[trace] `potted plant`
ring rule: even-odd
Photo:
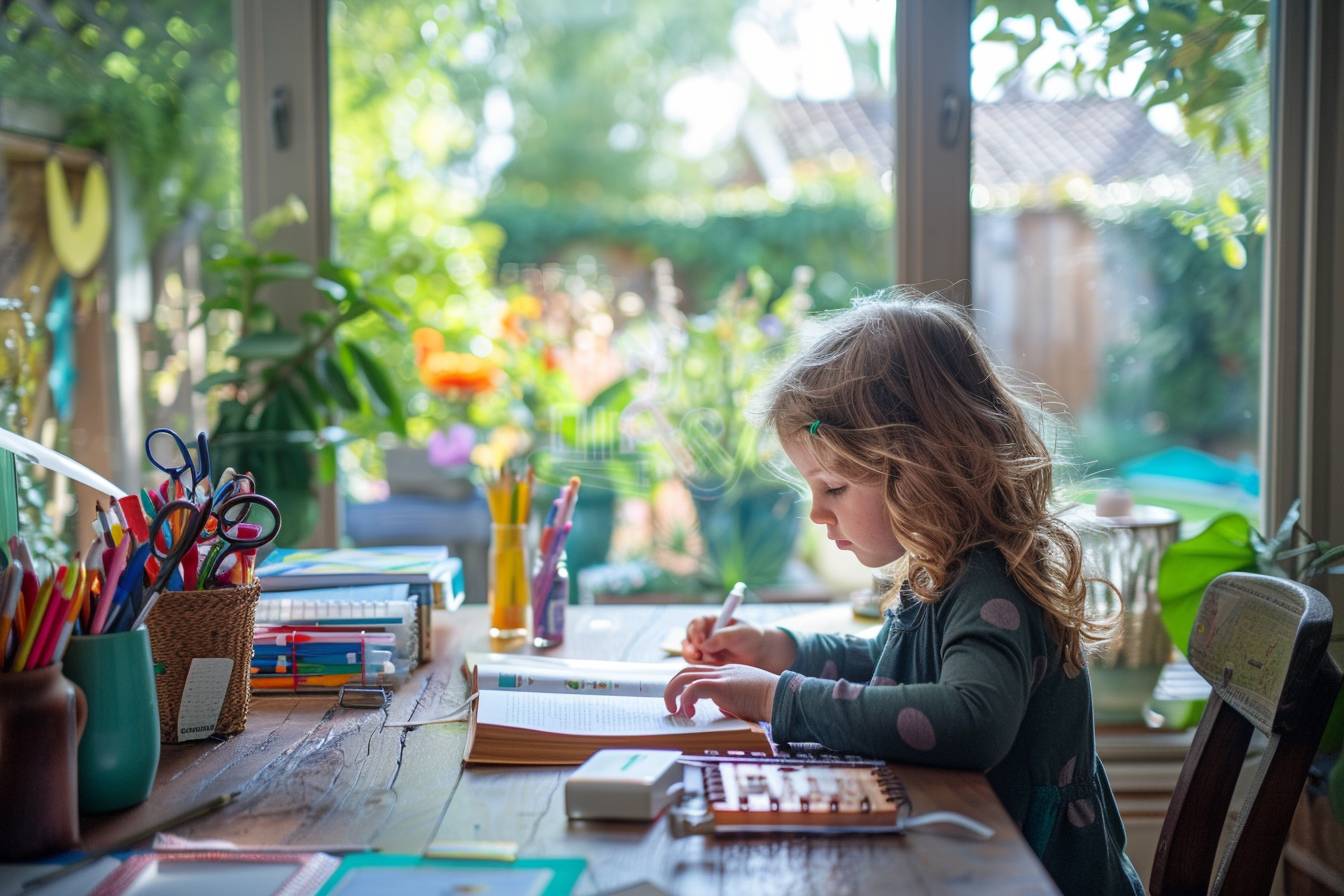
[[[658,412],[672,429],[666,440],[672,459],[691,493],[704,550],[706,584],[727,588],[739,580],[761,585],[779,582],[799,534],[801,517],[797,493],[773,472],[763,436],[747,414],[748,403],[765,383],[770,370],[783,359],[787,337],[811,303],[806,291],[810,269],[799,268],[791,287],[778,294],[769,275],[757,268],[736,279],[719,297],[710,311],[687,319],[683,330],[668,343],[668,368],[654,384],[644,406],[662,405]]]
[[[402,397],[381,361],[348,334],[350,324],[375,314],[388,326],[399,329],[406,310],[391,295],[365,283],[358,272],[338,262],[325,259],[314,268],[291,255],[267,250],[264,245],[279,228],[307,218],[302,203],[293,198],[257,218],[247,230],[207,264],[216,284],[192,325],[224,337],[227,344],[212,372],[195,385],[196,390],[213,396],[216,424],[211,438],[212,465],[218,472],[229,466],[253,473],[284,512],[283,543],[293,545],[306,539],[317,521],[316,483],[330,483],[336,476],[336,448],[343,434],[335,425],[346,414],[377,416],[384,427],[404,436],[406,424]],[[307,283],[327,300],[322,307],[304,312],[295,323],[286,322],[265,299],[264,290],[277,283]]]

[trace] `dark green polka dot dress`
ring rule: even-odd
[[[931,605],[907,597],[896,611],[889,610],[878,637],[790,634],[798,644],[797,660],[781,677],[773,706],[772,733],[778,743],[818,742],[830,748],[900,762],[982,770],[1011,817],[1021,826],[1026,839],[1064,894],[1142,894],[1142,885],[1124,852],[1125,834],[1106,774],[1096,754],[1090,685],[1086,670],[1070,678],[1045,627],[1043,612],[1013,582],[998,551],[980,548],[969,555],[962,573],[939,601]]]

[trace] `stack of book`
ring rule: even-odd
[[[414,608],[412,616],[417,637],[409,656],[412,665],[432,658],[431,610],[435,607],[457,609],[465,595],[461,562],[441,546],[416,546],[349,549],[285,549],[273,551],[256,570],[262,587],[262,601],[257,610],[257,622],[301,626],[320,624],[354,625],[350,620],[368,617],[358,606],[346,606],[352,601],[378,602],[409,600]],[[398,615],[395,606],[380,606],[369,610],[378,619],[389,620]],[[385,621],[377,625],[399,626],[399,622]],[[394,629],[400,635],[405,629]]]

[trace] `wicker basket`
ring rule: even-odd
[[[215,727],[214,734],[233,735],[244,730],[249,705],[251,659],[253,650],[255,609],[261,592],[259,583],[247,586],[188,592],[164,592],[151,610],[146,621],[155,663],[161,739],[165,743],[178,743],[178,721],[181,698],[193,660],[199,658],[231,658],[233,666]]]

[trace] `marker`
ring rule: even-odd
[[[740,604],[745,594],[747,585],[739,580],[733,587],[726,598],[720,613],[710,630],[706,635],[706,640],[729,623]]]

